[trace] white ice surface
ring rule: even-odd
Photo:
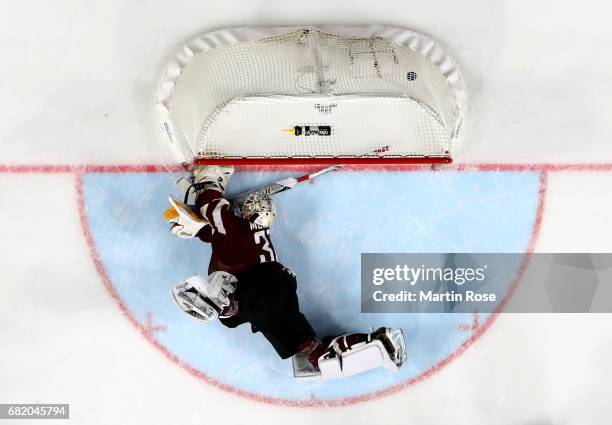
[[[599,1],[413,1],[314,0],[302,2],[252,0],[221,2],[191,1],[25,1],[4,4],[0,18],[1,83],[0,164],[169,163],[169,155],[159,139],[151,103],[159,71],[177,44],[203,30],[242,25],[382,23],[416,29],[440,40],[459,62],[468,85],[471,109],[457,160],[464,162],[612,162],[612,71],[610,5]],[[608,315],[504,316],[463,356],[440,373],[400,393],[363,404],[331,409],[299,409],[261,404],[222,392],[196,379],[168,361],[123,318],[95,272],[80,229],[73,179],[70,175],[0,174],[2,234],[0,241],[0,402],[69,402],[74,424],[318,423],[517,424],[608,424],[611,395],[612,318]],[[537,251],[612,251],[612,178],[609,173],[551,173],[543,225]]]

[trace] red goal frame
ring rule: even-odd
[[[289,157],[277,158],[273,157],[259,158],[235,158],[231,157],[219,158],[202,158],[194,160],[193,164],[200,165],[289,165],[314,165],[318,164],[325,165],[343,164],[352,165],[370,165],[387,164],[391,165],[404,164],[449,164],[453,162],[452,157],[446,157],[366,157],[323,157],[293,158]]]

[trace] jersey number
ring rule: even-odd
[[[272,261],[276,261],[276,258],[274,250],[271,244],[268,236],[265,230],[254,232],[255,243],[259,246],[262,241],[263,243],[262,249],[265,253],[259,255],[261,263]]]

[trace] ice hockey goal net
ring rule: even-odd
[[[465,86],[456,66],[436,41],[415,32],[389,27],[370,26],[366,27],[302,27],[242,28],[212,32],[199,36],[182,46],[166,68],[157,92],[156,107],[165,138],[181,163],[291,163],[450,162],[452,149],[459,133],[466,109]]]

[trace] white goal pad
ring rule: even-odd
[[[300,27],[242,28],[213,32],[197,37],[182,47],[167,67],[157,92],[156,109],[167,141],[180,163],[205,162],[253,163],[346,162],[449,162],[466,110],[465,87],[455,64],[434,40],[414,32],[390,27],[370,26],[366,27]]]

